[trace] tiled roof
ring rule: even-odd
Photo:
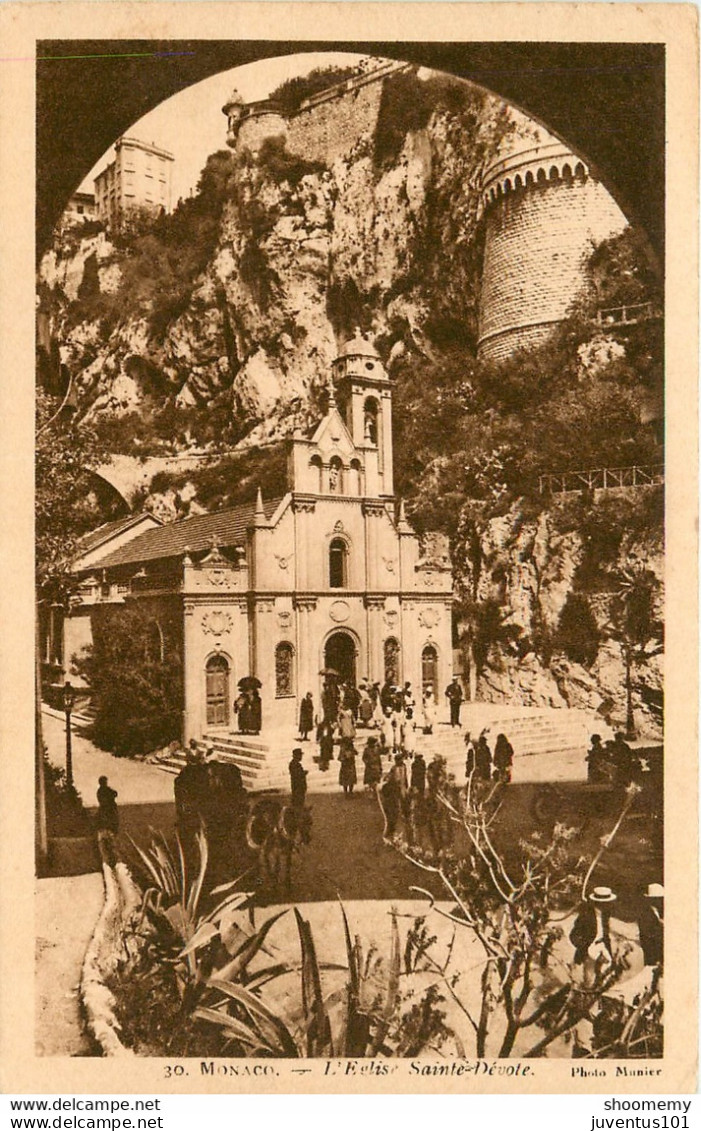
[[[181,557],[187,548],[194,554],[211,548],[213,538],[221,548],[234,547],[245,542],[246,530],[253,525],[256,504],[252,502],[216,513],[196,516],[149,530],[114,551],[98,563],[100,569],[160,559]],[[281,502],[281,498],[263,501],[266,519],[270,518]]]
[[[82,556],[111,538],[127,530],[130,526],[135,525],[145,517],[145,513],[133,514],[109,522],[86,534],[76,541],[75,556]]]

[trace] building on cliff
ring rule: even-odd
[[[174,160],[173,154],[137,139],[124,136],[115,141],[115,159],[94,179],[96,215],[109,228],[118,227],[128,213],[141,208],[157,213],[162,209],[170,213],[172,206],[172,171]]]
[[[349,153],[363,131],[372,132],[377,121],[385,80],[398,73],[416,69],[412,65],[393,61],[383,61],[365,70],[359,70],[358,74],[329,86],[301,102],[297,110],[290,114],[285,114],[279,104],[271,99],[246,103],[238,91],[234,90],[222,108],[227,120],[227,144],[234,150],[247,149],[255,154],[267,138],[283,136],[291,152],[304,154],[308,159],[334,160]]]
[[[337,671],[342,681],[410,681],[416,689],[430,684],[442,690],[452,675],[452,580],[447,556],[422,560],[419,539],[393,494],[391,382],[373,345],[358,334],[341,348],[330,377],[328,410],[309,436],[297,431],[288,446],[288,491],[283,497],[254,503],[165,525],[151,522],[118,525],[90,544],[73,566],[78,587],[61,631],[53,624],[54,641],[62,641],[64,664],[89,641],[97,620],[111,607],[137,601],[157,626],[163,617],[176,626],[184,679],[183,739],[236,729],[233,707],[238,681],[251,674],[262,682],[263,729],[294,726],[302,697],[310,690],[319,705],[325,669]]]
[[[482,359],[499,362],[518,350],[543,344],[556,324],[562,321],[585,282],[584,263],[596,244],[623,231],[627,221],[611,196],[578,157],[542,130],[516,130],[483,173],[482,188],[485,219],[485,243],[479,317],[478,354]]]

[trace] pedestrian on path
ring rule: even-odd
[[[308,691],[302,700],[300,707],[299,726],[300,741],[308,741],[309,732],[313,729],[314,721],[314,710],[312,693]]]
[[[445,693],[449,702],[450,710],[450,723],[451,727],[460,727],[460,712],[463,699],[463,692],[457,677],[453,676],[451,683],[448,686]]]
[[[303,752],[301,748],[295,748],[292,754],[292,758],[289,764],[289,769],[291,785],[292,805],[293,809],[303,809],[307,791],[307,772],[302,766]]]
[[[99,784],[97,792],[98,810],[96,821],[98,844],[103,861],[112,867],[116,862],[116,850],[115,839],[119,831],[119,817],[116,798],[117,800],[118,792],[109,786],[107,777],[103,775],[99,779]]]
[[[374,790],[381,780],[382,776],[382,760],[380,751],[377,740],[374,736],[370,736],[367,741],[363,754],[363,762],[365,767],[363,779],[364,785],[369,789]]]
[[[356,756],[356,752],[351,738],[341,738],[339,757],[340,761],[339,776],[339,784],[342,786],[344,794],[348,797],[352,796],[354,787],[357,781],[357,776],[355,760]]]

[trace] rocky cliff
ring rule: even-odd
[[[625,719],[627,677],[637,724],[648,734],[660,734],[662,693],[660,629],[663,535],[661,488],[547,503],[537,494],[539,473],[653,461],[659,445],[647,406],[661,386],[662,335],[653,320],[617,335],[592,328],[594,307],[568,324],[554,348],[499,369],[479,369],[475,360],[483,233],[479,207],[480,172],[514,122],[501,103],[466,85],[404,73],[393,76],[365,100],[349,138],[347,105],[336,117],[328,106],[315,134],[313,111],[303,118],[304,153],[277,134],[209,159],[196,194],[167,218],[139,221],[111,237],[92,226],[62,232],[40,266],[40,306],[70,382],[78,418],[96,428],[107,451],[118,453],[145,503],[166,519],[235,502],[241,490],[278,490],[285,463],[278,441],[316,418],[337,346],[359,325],[373,336],[395,382],[396,480],[420,529],[437,525],[450,536],[460,607],[460,637],[471,688],[480,698],[593,708],[621,724]],[[626,243],[598,258],[593,290],[600,304],[639,303],[650,294],[650,281]],[[630,626],[624,598],[638,571],[648,588],[647,625]]]
[[[100,232],[82,239],[73,230],[45,256],[41,269],[41,295],[66,366],[74,380],[80,412],[88,418],[157,411],[169,400],[182,409],[205,408],[222,396],[231,416],[230,438],[251,443],[280,436],[308,414],[310,397],[325,382],[339,342],[359,322],[390,350],[410,344],[430,351],[445,333],[474,338],[479,265],[478,184],[481,164],[507,125],[502,105],[467,86],[402,74],[379,86],[372,113],[358,114],[356,132],[339,154],[327,115],[316,138],[311,113],[303,134],[313,158],[288,150],[284,137],[269,137],[255,153],[246,148],[218,155],[217,228],[195,270],[181,244],[201,240],[199,227],[188,223],[187,206],[149,231],[122,233],[112,242]]]

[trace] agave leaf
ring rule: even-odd
[[[187,896],[187,910],[192,918],[196,917],[205,877],[207,869],[209,855],[207,838],[202,827],[196,835],[196,840],[198,845],[200,856],[200,864],[197,876],[194,881]]]
[[[180,953],[180,957],[184,957],[210,942],[212,939],[218,935],[218,930],[212,923],[203,922],[195,931],[192,937],[186,946]]]
[[[346,912],[343,903],[339,901],[343,920],[350,981],[350,986],[353,992],[357,995],[359,990],[359,973],[356,961],[356,954],[353,946]]]
[[[285,1023],[256,996],[246,989],[229,981],[213,978],[207,984],[225,994],[244,1008],[264,1034],[268,1032],[277,1040],[283,1055],[297,1058],[299,1054],[294,1040]]]
[[[129,840],[146,870],[152,877],[157,888],[162,891],[165,890],[165,886],[162,875],[156,864],[152,860],[148,853],[144,850],[129,836]]]
[[[235,892],[226,897],[210,912],[203,917],[208,921],[216,922],[221,920],[226,912],[232,909],[234,910],[244,906],[252,897],[252,893],[246,892]]]
[[[321,986],[321,978],[312,929],[309,921],[304,919],[296,907],[294,909],[300,940],[302,959],[302,1001],[305,1019],[305,1032],[307,1044],[307,1056],[312,1057],[333,1055],[330,1021],[325,1009]]]
[[[217,1025],[230,1033],[232,1037],[248,1048],[252,1056],[259,1051],[275,1053],[276,1049],[265,1041],[258,1029],[238,1020],[222,1010],[201,1006],[193,1011],[193,1018],[201,1020]]]
[[[211,890],[210,894],[214,895],[229,891],[235,888],[240,882],[251,870],[250,868],[232,881],[219,885]]]
[[[228,980],[238,978],[243,974],[252,960],[262,948],[268,933],[274,924],[287,912],[287,908],[266,920],[251,937],[245,940],[230,963],[219,973]]]
[[[263,968],[257,972],[252,976],[246,980],[245,987],[251,991],[255,990],[283,975],[291,972],[300,967],[289,966],[284,963],[280,963]]]
[[[389,966],[385,999],[380,1018],[376,1020],[372,1042],[371,1055],[375,1057],[384,1043],[399,1002],[399,989],[401,965],[401,956],[397,914],[397,910],[394,906],[391,911],[391,945]]]

